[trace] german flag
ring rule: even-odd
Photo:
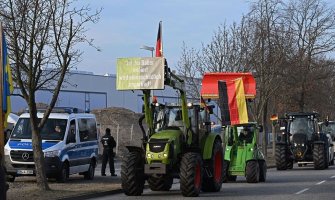
[[[226,81],[228,82],[220,81],[218,82],[219,98],[219,105],[221,112],[222,125],[230,125],[248,123],[248,118],[246,102],[246,97],[244,91],[244,87],[242,78],[239,78],[232,81]]]
[[[157,37],[156,46],[156,51],[155,53],[156,57],[161,57],[163,56],[163,52],[162,37],[162,21],[160,21],[159,26]]]

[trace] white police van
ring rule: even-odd
[[[60,182],[66,182],[70,174],[74,174],[78,173],[84,175],[85,179],[93,180],[98,154],[98,136],[95,115],[82,112],[75,108],[54,108],[46,123],[40,132],[42,140],[42,147],[45,158],[46,174],[48,178],[55,178]],[[29,113],[23,113],[20,117],[14,128],[8,141],[5,147],[5,164],[8,176],[8,181],[14,181],[16,176],[32,176],[36,175],[32,147],[32,133],[29,119],[30,117]],[[43,118],[43,112],[38,111],[38,118]]]

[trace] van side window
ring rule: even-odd
[[[84,119],[82,118],[83,119],[78,119],[78,124],[79,130],[80,142],[87,141],[97,140],[97,134],[96,123],[95,119],[91,118]]]
[[[67,139],[67,143],[76,143],[76,127],[75,120],[71,120],[70,122],[70,126],[68,135]]]

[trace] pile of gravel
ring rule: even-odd
[[[130,110],[124,108],[114,107],[108,107],[110,108],[92,110],[92,113],[96,115],[98,126],[99,133],[100,139],[105,133],[105,129],[110,127],[112,135],[117,143],[117,146],[115,150],[117,157],[123,157],[124,153],[128,152],[125,146],[129,145],[136,146],[140,147],[142,142],[142,133],[140,128],[138,124],[139,117],[143,115],[140,113],[136,113]],[[102,154],[102,147],[100,143],[100,149],[99,153]]]

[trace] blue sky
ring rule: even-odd
[[[123,57],[150,57],[152,52],[145,50],[139,48],[143,45],[155,46],[159,21],[163,21],[163,30],[162,34],[164,55],[168,61],[170,67],[175,67],[179,59],[183,42],[189,47],[200,48],[201,44],[209,42],[213,34],[217,29],[220,24],[226,23],[230,24],[235,21],[239,22],[242,15],[248,13],[249,4],[247,0],[194,0],[190,1],[182,0],[120,0],[81,0],[79,3],[88,4],[93,8],[103,8],[100,20],[98,24],[89,25],[87,35],[95,40],[94,44],[102,49],[98,51],[87,45],[81,45],[80,47],[84,52],[81,63],[77,66],[77,70],[94,72],[94,74],[116,73],[116,59]]]

